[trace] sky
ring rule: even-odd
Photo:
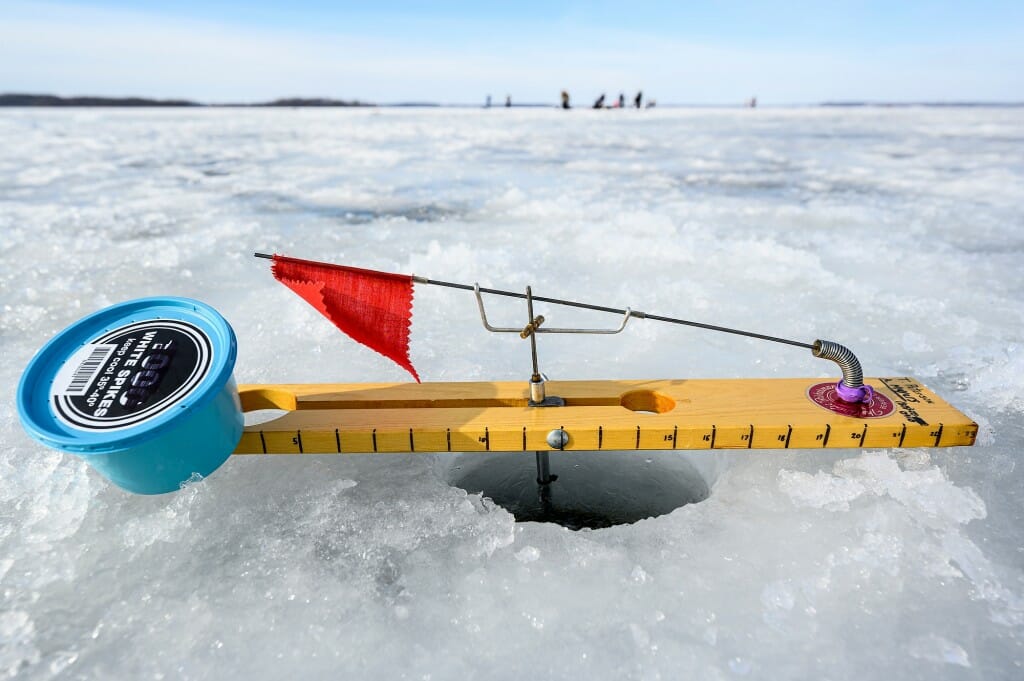
[[[828,101],[1024,101],[1024,2],[845,1],[841,2],[735,2],[730,0],[581,2],[519,0],[513,3],[392,1],[350,3],[309,0],[229,2],[221,0],[163,2],[104,0],[47,3],[0,0],[0,92],[183,98],[212,103],[261,101],[286,96],[327,97],[385,103],[416,101],[476,104],[490,94],[497,101],[555,103],[564,88],[578,105],[590,103],[601,93],[631,97],[638,89],[661,103],[737,105],[755,94],[762,104],[807,104]]]

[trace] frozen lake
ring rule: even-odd
[[[574,532],[552,523],[522,522],[488,500],[450,484],[464,469],[487,461],[446,455],[235,457],[201,484],[158,498],[127,495],[76,459],[41,447],[23,434],[10,398],[0,408],[0,678],[39,679],[678,679],[1011,679],[1024,672],[1024,326],[1024,109],[598,110],[0,110],[0,380],[10,395],[35,349],[74,320],[108,304],[148,295],[190,296],[209,302],[231,322],[239,338],[239,382],[407,381],[400,367],[348,339],[271,276],[261,251],[506,288],[626,307],[810,341],[826,337],[853,348],[869,376],[914,375],[980,423],[978,447],[929,450],[604,453],[584,464],[619,480],[695,471],[704,500],[634,524]],[[553,379],[831,376],[835,367],[794,348],[637,320],[620,337],[541,337],[541,366]],[[419,286],[414,308],[412,359],[424,380],[527,380],[530,354],[520,339],[483,333],[471,294]],[[609,318],[540,306],[553,326],[608,324]],[[521,323],[520,305],[495,302],[492,315]],[[553,457],[553,472],[581,465]]]

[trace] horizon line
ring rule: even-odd
[[[488,105],[480,102],[454,102],[403,100],[387,102],[372,102],[359,99],[342,99],[324,96],[286,96],[263,101],[231,102],[202,101],[182,98],[162,98],[133,95],[118,96],[102,95],[57,95],[49,93],[0,92],[0,106],[30,108],[60,107],[159,108],[393,108],[401,107],[414,108],[562,108],[555,98],[550,102],[513,102],[509,107],[500,102]],[[840,99],[812,102],[757,103],[758,107],[775,108],[818,107],[1019,107],[1024,106],[1024,100],[980,100],[958,99],[932,100],[845,100]],[[658,103],[655,108],[751,108],[749,100],[724,102],[674,102]],[[593,109],[589,104],[570,107],[574,109]],[[632,105],[622,109],[636,109]]]

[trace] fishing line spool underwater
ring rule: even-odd
[[[911,377],[864,379],[858,359],[845,347],[829,341],[806,343],[634,311],[518,293],[275,256],[256,255],[274,259],[274,275],[356,340],[395,360],[417,378],[417,383],[236,385],[232,374],[237,353],[236,338],[228,322],[208,304],[183,298],[147,298],[121,303],[89,315],[56,335],[30,360],[17,389],[17,406],[25,431],[45,445],[82,457],[99,473],[127,492],[162,494],[215,471],[231,455],[482,451],[536,453],[538,484],[553,482],[547,460],[548,451],[968,446],[974,444],[978,425]],[[535,345],[538,333],[617,333],[637,317],[759,338],[812,350],[812,355],[838,363],[843,375],[838,382],[815,379],[721,379],[549,381],[540,373]],[[407,355],[413,283],[438,285],[475,292],[483,326],[490,332],[515,333],[530,341],[533,364],[529,382],[420,383]],[[554,329],[532,310],[535,300],[622,315],[620,326],[609,329]],[[528,316],[524,327],[494,327],[487,321],[483,293],[525,299]],[[244,411],[282,409],[287,413],[269,422],[244,426]]]

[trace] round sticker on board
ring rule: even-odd
[[[152,419],[172,407],[199,385],[210,370],[213,358],[211,341],[201,329],[185,321],[159,318],[130,324],[109,331],[78,349],[62,366],[51,385],[50,398],[56,419],[65,425],[84,430],[113,430],[131,427]]]
[[[839,415],[857,418],[881,418],[892,414],[894,410],[894,404],[889,398],[876,391],[872,395],[870,402],[866,403],[853,403],[842,400],[838,395],[835,382],[814,384],[808,390],[807,394],[811,401],[821,407]]]

